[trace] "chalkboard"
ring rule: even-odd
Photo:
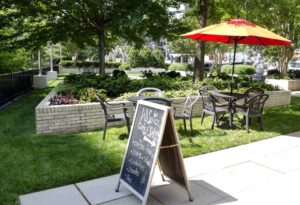
[[[138,105],[136,109],[135,116],[133,122],[132,130],[131,130],[128,144],[127,149],[120,176],[121,181],[128,185],[131,191],[135,192],[138,197],[142,199],[144,198],[149,187],[151,183],[150,179],[154,169],[157,158],[158,152],[165,126],[166,117],[168,112],[168,107],[149,102],[141,101]]]
[[[143,201],[142,205],[145,205],[149,194],[151,181],[153,176],[155,166],[158,161],[161,173],[162,173],[170,178],[187,190],[190,202],[192,199],[184,165],[178,137],[172,112],[170,107],[165,106],[146,101],[139,101],[135,113],[127,146],[127,149],[124,157],[119,180],[116,191],[118,191],[121,182],[137,196]]]

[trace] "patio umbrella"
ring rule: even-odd
[[[208,26],[201,29],[195,30],[181,35],[181,36],[192,39],[196,40],[216,42],[221,42],[229,44],[234,44],[234,53],[233,58],[232,75],[231,92],[232,94],[233,77],[235,65],[235,60],[236,50],[237,44],[262,45],[262,46],[281,45],[290,45],[291,41],[280,36],[270,31],[245,20],[238,18],[236,19],[231,19],[225,22],[218,24]]]

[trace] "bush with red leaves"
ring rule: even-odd
[[[70,94],[66,94],[64,95],[57,95],[53,96],[50,100],[50,105],[56,105],[71,104],[75,104],[79,102],[74,98],[74,96]]]

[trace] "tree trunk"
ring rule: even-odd
[[[104,25],[102,22],[100,25],[100,29],[98,33],[98,42],[99,58],[99,73],[100,75],[104,75],[105,73],[105,38]]]
[[[290,47],[280,47],[279,52],[279,60],[278,64],[279,70],[280,71],[282,75],[286,76],[288,73],[288,64],[291,59],[293,55],[293,50],[295,50]]]
[[[197,50],[195,62],[195,68],[194,77],[195,81],[200,80],[201,82],[204,78],[204,65],[205,47],[205,42],[203,41],[199,41],[197,45]],[[198,1],[199,5],[199,28],[202,28],[206,26],[207,22],[208,3],[208,0],[200,0]]]

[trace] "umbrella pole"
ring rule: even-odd
[[[234,42],[234,50],[233,61],[232,72],[231,83],[230,90],[230,94],[232,94],[234,81],[234,77],[233,74],[234,76],[235,63],[236,51],[238,39],[235,39]]]

